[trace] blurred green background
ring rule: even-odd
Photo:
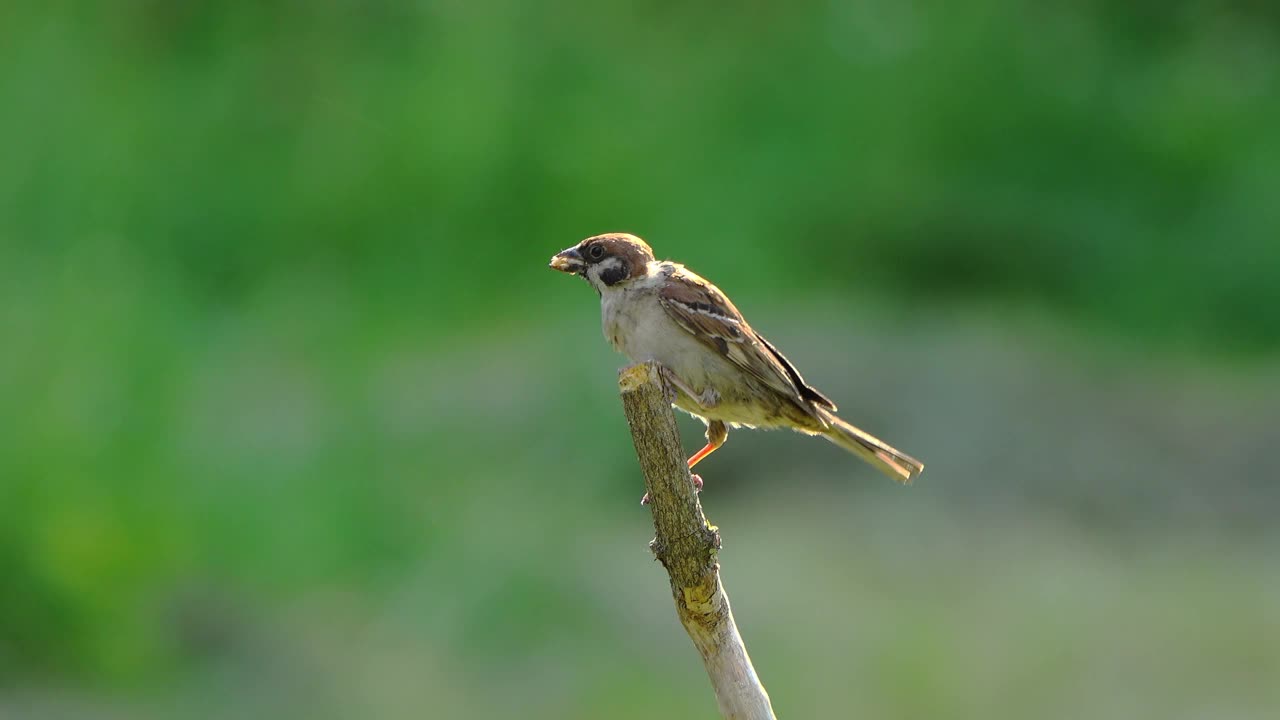
[[[1107,3],[1032,0],[690,3],[56,1],[0,7],[0,718],[594,718],[715,717],[715,705],[698,659],[675,618],[664,573],[646,551],[651,527],[614,382],[620,359],[602,341],[594,293],[545,267],[550,254],[598,231],[629,230],[711,278],[854,422],[927,461],[915,487],[897,488],[828,444],[788,433],[739,433],[703,467],[705,510],[724,532],[723,575],[746,640],[781,718],[1265,718],[1280,708],[1280,464],[1273,456],[1280,420],[1280,10],[1244,0]],[[681,419],[690,450],[700,442],[697,422]]]

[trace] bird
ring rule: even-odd
[[[612,346],[635,363],[655,361],[673,394],[673,405],[706,423],[706,445],[686,460],[690,469],[726,443],[729,428],[789,428],[804,434],[824,437],[900,483],[909,483],[923,471],[924,463],[837,417],[837,404],[809,384],[780,350],[752,327],[726,295],[712,283],[677,262],[656,259],[651,247],[637,235],[617,232],[591,236],[551,257],[549,267],[585,279],[600,296],[603,334]]]

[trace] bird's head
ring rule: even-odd
[[[600,294],[610,288],[615,288],[648,275],[648,264],[655,259],[651,248],[641,238],[625,233],[610,233],[590,237],[552,257],[549,267],[563,272],[583,276]]]

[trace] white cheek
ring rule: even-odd
[[[622,261],[615,257],[610,257],[598,263],[589,266],[586,272],[586,276],[590,283],[598,290],[603,291],[609,287],[602,280],[601,275],[608,271],[618,269],[622,267]]]
[[[591,265],[586,271],[585,276],[592,286],[596,288],[599,291],[606,287],[599,277],[602,269],[600,265]]]

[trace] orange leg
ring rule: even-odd
[[[687,466],[692,469],[696,464],[716,450],[719,446],[710,442],[697,452],[687,460]]]
[[[720,447],[726,441],[728,433],[727,427],[723,422],[717,421],[711,421],[708,425],[706,433],[707,444],[687,460],[687,464],[689,468],[693,467],[699,462]]]
[[[723,445],[727,438],[727,426],[721,421],[710,421],[706,430],[707,444],[700,450],[687,460],[687,466],[691,468],[704,458]],[[691,478],[696,488],[700,491],[703,486],[703,480],[698,474],[692,474]],[[641,505],[646,505],[650,502],[647,492],[641,499]]]

